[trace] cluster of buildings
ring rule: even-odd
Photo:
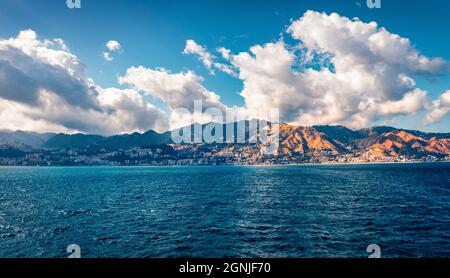
[[[160,166],[183,165],[257,165],[290,164],[319,163],[323,164],[346,163],[391,162],[418,162],[423,161],[430,162],[446,160],[450,162],[450,156],[441,159],[431,155],[419,158],[401,156],[395,157],[376,157],[363,153],[336,154],[332,152],[315,150],[305,154],[277,155],[262,155],[257,145],[231,145],[227,146],[217,145],[163,145],[150,148],[141,148],[137,147],[124,150],[120,149],[112,151],[103,149],[94,152],[90,150],[81,149],[39,150],[24,151],[18,154],[8,155],[0,155],[0,166],[132,166],[143,165]]]

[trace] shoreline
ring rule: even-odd
[[[400,165],[415,164],[431,164],[450,163],[450,161],[442,160],[444,161],[434,161],[430,162],[424,161],[410,161],[388,162],[366,162],[334,163],[309,163],[287,164],[239,164],[217,165],[71,165],[67,166],[61,165],[39,166],[15,165],[0,165],[0,169],[5,168],[172,168],[191,167],[195,168],[206,167],[283,167],[290,166],[288,167],[297,166],[326,166],[367,165],[389,165],[396,164]]]

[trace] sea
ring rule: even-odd
[[[138,167],[0,167],[0,258],[66,258],[72,255],[69,245],[78,246],[79,256],[89,258],[333,258],[366,258],[371,255],[369,245],[378,246],[382,258],[435,258],[450,257],[450,163],[405,163],[399,164],[325,165],[271,166]]]

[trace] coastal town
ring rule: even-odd
[[[255,146],[243,146],[238,148],[234,146],[226,148],[215,145],[157,145],[152,147],[144,148],[139,147],[109,151],[102,149],[95,153],[86,149],[60,149],[56,150],[42,149],[27,151],[0,149],[0,166],[7,166],[163,166],[190,165],[194,166],[205,165],[275,165],[306,164],[310,163],[319,164],[369,163],[396,162],[427,162],[450,161],[450,156],[440,157],[429,155],[418,157],[412,156],[384,157],[372,156],[366,152],[356,151],[344,154],[337,154],[333,152],[324,150],[320,151],[312,151],[306,154],[281,155],[262,155]]]
[[[298,126],[282,124],[271,135],[276,139],[266,142],[258,140],[250,142],[250,135],[246,134],[244,142],[222,143],[174,143],[170,132],[158,133],[151,130],[144,133],[137,133],[108,136],[81,134],[43,134],[20,131],[0,133],[0,166],[149,166],[204,165],[278,165],[301,164],[320,164],[422,162],[450,161],[450,134],[429,133],[411,130],[404,130],[391,127],[375,127],[353,131],[342,126]]]

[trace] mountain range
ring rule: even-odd
[[[42,147],[49,139],[53,138],[57,134],[51,133],[42,133],[19,131],[10,132],[8,131],[0,131],[0,146],[7,146],[19,149],[28,150]]]
[[[391,127],[376,127],[363,129],[354,131],[342,126],[327,126],[297,127],[285,124],[282,124],[280,128],[280,148],[282,153],[289,155],[296,153],[306,154],[308,151],[323,150],[330,151],[335,154],[343,154],[355,151],[359,151],[368,155],[380,157],[395,157],[404,155],[421,157],[427,155],[445,156],[450,155],[450,133],[429,133],[417,131],[399,129]]]
[[[422,157],[428,155],[443,157],[450,155],[450,133],[430,133],[412,130],[397,129],[393,127],[383,126],[354,130],[341,126],[296,126],[282,123],[280,127],[278,136],[280,141],[279,154],[285,156],[305,156],[315,152],[326,152],[333,155],[343,155],[357,152],[361,155],[380,157],[392,157],[407,156]],[[61,134],[26,132],[22,131],[10,132],[0,132],[0,149],[11,149],[25,151],[36,149],[104,149],[109,151],[154,145],[163,145],[172,144],[171,132],[159,133],[152,130],[143,133],[137,133],[109,136],[82,134]],[[240,146],[249,144],[230,144],[234,146],[231,150],[229,144],[223,144],[222,150],[238,151]],[[246,140],[249,138],[247,121]],[[224,136],[226,136],[226,126],[223,125]],[[190,129],[195,129],[193,124]]]

